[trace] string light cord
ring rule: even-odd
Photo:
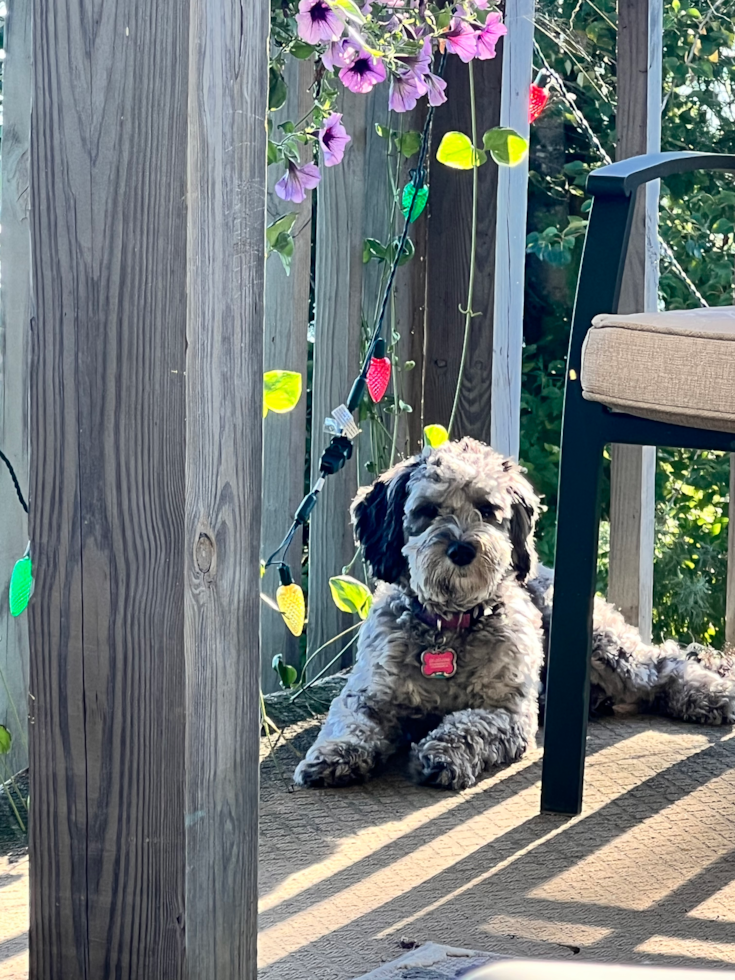
[[[375,326],[369,342],[360,372],[353,383],[346,403],[339,406],[331,413],[341,430],[340,434],[333,436],[320,461],[320,476],[298,507],[292,522],[281,543],[265,562],[265,568],[277,566],[282,579],[284,574],[290,574],[285,557],[299,527],[306,524],[315,506],[326,479],[343,468],[352,455],[353,446],[352,440],[360,433],[352,417],[364,397],[370,365],[377,346],[381,343],[385,317],[397,272],[408,237],[414,206],[426,179],[426,168],[435,106],[430,106],[423,128],[416,167],[410,173],[413,190],[410,202],[404,213],[404,226],[390,268]],[[446,50],[441,55],[436,75],[443,76],[446,62]]]
[[[14,486],[15,491],[19,501],[25,513],[28,514],[28,507],[23,495],[14,469],[8,457],[0,449],[0,458],[4,463],[9,473]]]

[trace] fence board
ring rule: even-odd
[[[363,269],[362,257],[367,175],[365,150],[368,112],[367,98],[344,90],[341,107],[351,138],[344,165],[324,169],[317,193],[317,246],[315,280],[315,339],[313,351],[311,477],[316,481],[321,453],[329,438],[322,430],[324,420],[336,406],[344,402],[359,367]],[[343,470],[327,481],[309,525],[309,609],[308,650],[310,654],[354,623],[354,617],[339,611],[331,600],[328,582],[354,555],[353,533],[348,518],[349,506],[357,488],[357,460],[354,454]],[[312,676],[326,665],[340,650],[334,643],[314,659],[311,666]]]
[[[444,167],[432,162],[428,242],[425,358],[424,419],[426,423],[448,425],[458,378],[464,334],[464,317],[459,308],[466,305],[469,268],[472,174]],[[492,379],[494,285],[498,168],[491,159],[479,170],[479,188],[477,242],[477,263],[473,307],[480,315],[473,318],[457,417],[452,436],[470,435],[487,442],[491,440],[490,408]],[[446,70],[448,101],[436,111],[433,128],[433,155],[445,133],[455,129],[471,135],[468,69],[457,57],[449,57]],[[499,124],[501,107],[502,53],[505,37],[494,60],[474,63],[478,135]]]
[[[31,108],[31,12],[29,4],[11,3],[5,23],[5,49],[7,55],[3,72],[4,116],[2,140],[2,228],[0,235],[0,255],[3,282],[0,294],[0,447],[10,460],[17,475],[24,495],[28,497],[28,354],[31,327],[29,151]],[[14,741],[8,764],[15,772],[27,766],[28,636],[26,615],[14,619],[9,615],[7,588],[14,563],[24,551],[28,540],[28,522],[4,465],[0,462],[0,659],[0,722],[10,730]]]
[[[615,446],[611,450],[610,549],[608,597],[622,612],[628,621],[638,626],[643,637],[650,640],[653,591],[653,556],[655,517],[655,447]],[[663,0],[618,0],[618,104],[617,109],[618,159],[660,149],[661,119]],[[651,183],[639,194],[631,235],[631,244],[624,274],[619,307],[620,312],[648,311],[657,309],[658,287],[658,183]]]
[[[286,274],[278,255],[274,253],[268,259],[266,271],[264,370],[283,369],[301,372],[303,380],[303,395],[293,412],[282,415],[270,413],[264,421],[263,482],[261,552],[265,558],[277,547],[304,493],[305,473],[307,382],[307,342],[312,251],[311,244],[311,195],[297,209],[298,216],[293,229],[294,247],[290,275]],[[279,613],[266,604],[261,605],[261,683],[264,693],[278,689],[278,680],[272,668],[272,656],[282,652],[285,662],[299,666],[300,641],[288,631]],[[312,101],[308,91],[314,75],[314,62],[288,58],[285,75],[289,95],[283,109],[272,115],[274,127],[286,120],[296,121],[304,116]],[[273,187],[280,174],[274,166],[269,171],[268,200],[268,222],[294,208],[274,196]],[[294,581],[300,583],[302,534],[298,531],[288,555]],[[277,576],[272,570],[265,582],[266,591],[272,595],[279,584]]]
[[[528,156],[523,162],[512,168],[501,168],[498,175],[493,333],[491,419],[491,445],[502,454],[517,457],[519,453],[525,268],[526,221],[528,198]],[[508,34],[503,41],[502,83],[500,125],[512,128],[525,137],[529,138],[530,126],[528,117],[529,87],[532,73],[535,0],[517,0],[505,8]]]

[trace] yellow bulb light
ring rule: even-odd
[[[297,583],[292,583],[279,585],[276,594],[276,602],[287,626],[294,636],[298,636],[302,634],[305,621],[305,601],[303,591]]]

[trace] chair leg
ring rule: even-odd
[[[573,815],[581,811],[589,701],[590,661],[600,513],[600,492],[603,446],[567,416],[565,420],[561,454],[553,605],[549,639],[541,809],[547,811]]]

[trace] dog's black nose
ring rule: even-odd
[[[465,566],[470,564],[474,559],[476,555],[476,550],[474,546],[466,542],[458,541],[453,541],[447,549],[447,555],[452,562],[458,566]]]

